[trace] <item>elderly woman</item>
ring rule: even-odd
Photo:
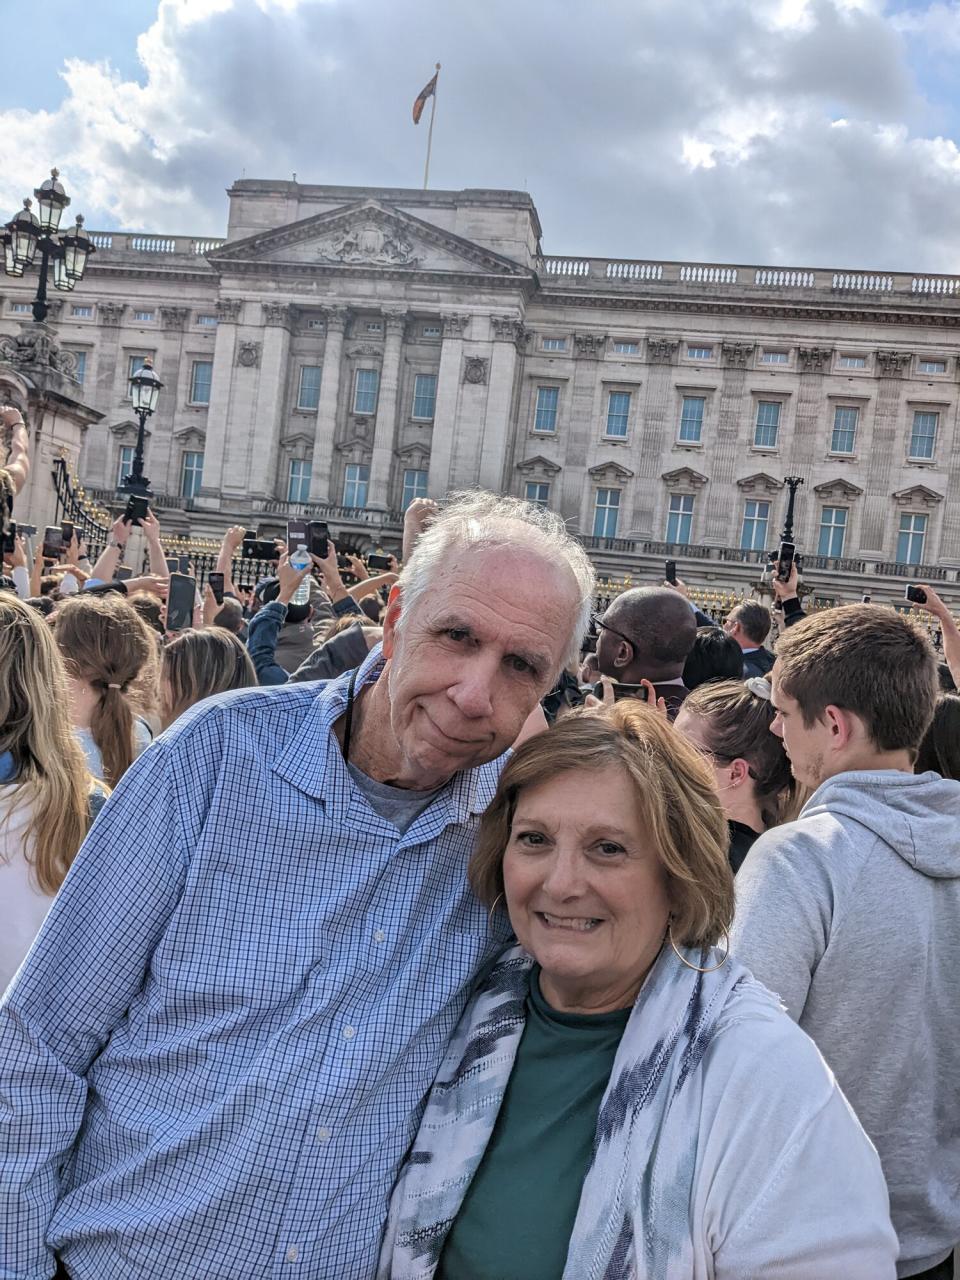
[[[602,715],[574,714],[517,750],[484,817],[469,873],[476,894],[495,911],[503,898],[519,944],[505,952],[472,998],[442,1066],[394,1194],[378,1275],[383,1280],[746,1280],[893,1279],[897,1251],[879,1159],[816,1049],[764,987],[715,944],[725,932],[733,911],[733,881],[726,854],[727,828],[708,767],[693,747],[654,712],[624,701]]]

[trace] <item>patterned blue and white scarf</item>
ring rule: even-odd
[[[780,1003],[732,959],[713,973],[697,973],[683,964],[666,944],[642,986],[624,1031],[598,1115],[594,1148],[571,1238],[563,1280],[663,1280],[669,1276],[690,1276],[694,1269],[690,1210],[698,1145],[702,1083],[700,1066],[722,1014],[732,1015],[741,995],[755,1010],[757,999],[778,1011]],[[532,958],[517,945],[503,954],[463,1015],[429,1096],[419,1131],[393,1194],[377,1280],[432,1280],[446,1239],[492,1135],[525,1024],[525,1008]],[[683,950],[691,963],[710,967],[722,958],[716,951]]]

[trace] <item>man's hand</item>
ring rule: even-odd
[[[159,521],[152,511],[148,509],[147,515],[141,519],[141,527],[143,531],[145,539],[149,542],[156,544],[160,542],[160,525]]]
[[[690,597],[689,590],[683,580],[677,578],[674,583],[664,579],[663,586],[675,591],[689,601]]]
[[[369,576],[368,570],[362,559],[349,553],[347,556],[350,566],[350,572],[360,581],[366,580]]]
[[[207,583],[204,588],[203,599],[202,625],[206,627],[213,625],[215,619],[219,612],[221,607],[217,602],[211,586]]]
[[[90,575],[74,563],[68,563],[63,566],[67,572],[73,575],[77,580],[81,587],[86,582]]]
[[[67,564],[75,564],[80,557],[80,545],[76,532],[75,530],[65,551],[65,559]]]
[[[0,406],[0,420],[4,427],[11,428],[23,422],[23,418],[19,409],[9,405]]]
[[[437,516],[439,512],[439,506],[434,500],[427,498],[415,498],[410,504],[404,514],[403,539],[403,558],[405,563],[410,558],[417,540],[421,534]]]
[[[641,678],[640,684],[644,689],[646,693],[646,701],[648,706],[662,716],[666,720],[670,719],[665,698],[657,696],[655,688],[651,681],[645,678]]]
[[[128,595],[140,591],[145,591],[155,595],[162,599],[166,598],[170,579],[158,576],[145,575],[128,579],[124,583]]]
[[[779,562],[774,563],[774,571],[772,579],[772,588],[775,595],[781,601],[796,599],[798,595],[798,574],[796,562],[791,563],[789,578],[785,581],[781,581],[779,574]]]
[[[237,525],[229,528],[224,535],[222,545],[233,553],[241,546],[246,531],[244,527]]]
[[[285,552],[280,559],[278,568],[279,593],[276,600],[285,605],[289,605],[296,591],[311,572],[312,566],[308,565],[302,569],[298,569],[291,565],[289,554]],[[315,561],[320,558],[314,557]]]
[[[27,559],[26,542],[23,535],[18,535],[15,540],[14,547],[11,557],[11,563],[12,567],[27,567]]]
[[[945,620],[952,621],[953,617],[949,609],[932,587],[926,584],[918,584],[926,594],[926,603],[916,603],[917,608],[932,615],[942,622]]]
[[[115,521],[111,527],[111,536],[122,551],[129,537],[131,526],[122,516]]]

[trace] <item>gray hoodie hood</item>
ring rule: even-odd
[[[942,778],[934,772],[915,775],[893,770],[842,773],[823,783],[810,798],[800,814],[800,821],[826,812],[858,823],[880,839],[916,870],[927,876],[947,879],[960,877],[960,782]]]

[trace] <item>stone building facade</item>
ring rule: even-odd
[[[85,487],[106,502],[131,459],[136,430],[126,383],[140,360],[150,355],[165,385],[158,413],[150,420],[145,465],[168,526],[208,537],[233,522],[275,528],[290,515],[311,510],[357,541],[396,542],[402,509],[412,497],[476,485],[531,497],[559,512],[583,536],[603,571],[646,575],[671,554],[691,581],[735,585],[756,579],[756,563],[776,544],[786,505],[785,475],[803,476],[794,531],[820,590],[836,598],[901,593],[903,577],[955,583],[960,569],[959,278],[877,272],[544,256],[538,214],[528,194],[513,192],[392,190],[242,180],[231,189],[225,241],[103,232],[80,289],[60,302],[56,324],[61,346],[79,358],[83,400],[104,417],[87,430],[78,468]],[[14,333],[31,296],[29,279],[4,281],[0,333]]]

